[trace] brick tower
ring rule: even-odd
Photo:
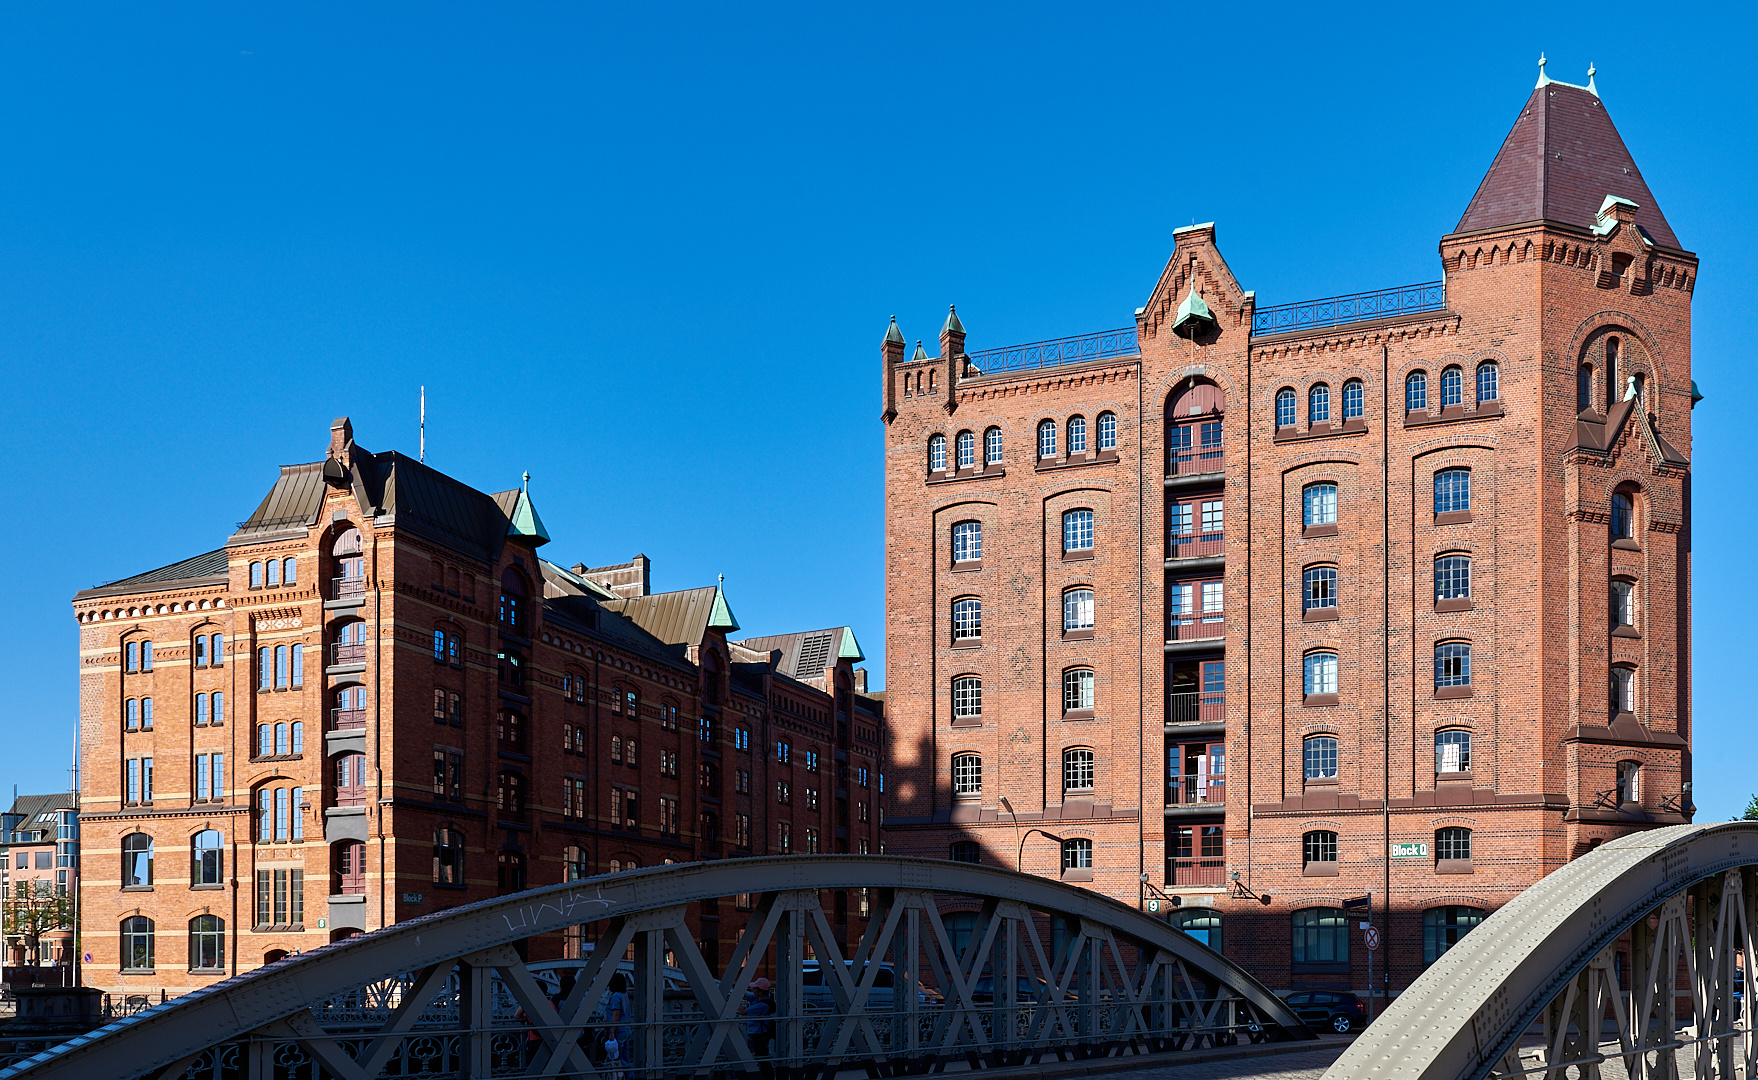
[[[1175,230],[1175,250],[1131,328],[970,354],[956,312],[942,331],[940,357],[906,357],[895,323],[884,340],[889,714],[894,731],[889,835],[894,852],[985,861],[1072,880],[1162,912],[1280,987],[1367,988],[1366,893],[1400,988],[1493,908],[1568,859],[1627,831],[1690,819],[1689,596],[1690,301],[1698,263],[1676,238],[1604,108],[1590,77],[1587,87],[1540,79],[1455,230],[1440,240],[1443,281],[1261,309],[1225,265],[1211,224]]]

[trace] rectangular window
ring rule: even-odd
[[[1470,598],[1471,563],[1468,556],[1450,555],[1437,558],[1435,562],[1435,600],[1460,600]]]
[[[1338,740],[1333,736],[1307,738],[1304,743],[1304,778],[1308,780],[1327,779],[1335,779],[1338,775]]]
[[[1334,695],[1338,693],[1338,666],[1336,653],[1313,653],[1304,657],[1304,692],[1307,696]]]
[[[1333,567],[1314,567],[1306,570],[1303,575],[1304,609],[1308,611],[1335,609],[1337,604],[1338,571]]]
[[[1435,772],[1441,773],[1471,772],[1470,733],[1465,731],[1452,730],[1439,732],[1435,735]]]
[[[194,650],[193,657],[194,667],[207,667],[207,637],[198,634],[193,640]]]
[[[1303,491],[1304,525],[1309,528],[1316,526],[1335,525],[1337,521],[1337,488],[1335,484],[1327,483],[1308,484]]]
[[[217,726],[224,725],[224,694],[217,692],[211,695],[211,703],[212,725]]]
[[[750,819],[749,815],[741,813],[736,815],[735,828],[735,844],[741,848],[750,848]]]
[[[217,633],[210,636],[210,662],[212,666],[224,666],[224,652],[223,635]]]
[[[195,799],[204,801],[210,797],[209,776],[209,754],[196,754],[195,759]]]
[[[1436,688],[1467,686],[1471,685],[1471,654],[1470,645],[1465,643],[1444,643],[1435,648],[1435,684]]]
[[[199,692],[196,696],[195,721],[195,726],[207,726],[209,722],[209,699],[207,694]]]
[[[152,698],[148,697],[141,699],[141,711],[140,730],[150,732],[153,728],[154,711]]]
[[[141,802],[149,802],[153,801],[153,757],[144,757],[140,759],[141,765]]]
[[[1074,510],[1063,515],[1063,548],[1065,552],[1090,551],[1094,548],[1094,525],[1093,512],[1089,510]]]
[[[968,521],[955,524],[953,528],[953,562],[979,561],[982,557],[982,531],[980,522]]]
[[[126,671],[130,673],[139,671],[139,642],[128,642],[125,650],[126,660]]]
[[[125,783],[126,797],[125,801],[129,804],[137,804],[141,801],[140,794],[140,763],[138,759],[127,759],[126,764],[126,779]]]
[[[662,834],[676,837],[679,833],[679,810],[678,801],[675,797],[661,796],[659,801],[660,817],[660,827]]]
[[[274,823],[273,838],[278,841],[288,840],[288,789],[276,787],[273,791],[274,805]]]
[[[1466,512],[1470,510],[1470,471],[1466,469],[1446,469],[1436,473],[1434,477],[1434,514]]]
[[[784,854],[792,854],[791,835],[791,822],[778,822],[778,852]]]
[[[211,782],[212,798],[217,800],[225,798],[225,755],[221,753],[213,753],[211,757]]]
[[[1224,504],[1222,500],[1203,500],[1200,505],[1200,518],[1201,534],[1206,537],[1223,533],[1223,510]]]

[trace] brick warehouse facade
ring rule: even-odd
[[[867,693],[860,649],[849,627],[745,640],[719,585],[653,595],[645,557],[611,567],[565,569],[538,556],[549,538],[526,490],[484,494],[409,458],[360,448],[345,417],[334,424],[324,461],[285,467],[261,505],[219,550],[78,594],[84,864],[80,915],[85,983],[118,993],[185,992],[300,949],[500,893],[639,866],[773,852],[878,852],[882,703]],[[748,907],[738,899],[692,905],[691,922],[711,963],[728,954]],[[867,908],[860,897],[836,896],[826,909],[858,941]],[[532,958],[577,953],[578,934],[532,944]]]
[[[1371,891],[1395,991],[1492,909],[1547,872],[1612,836],[1690,818],[1690,305],[1698,261],[1676,240],[1594,90],[1541,78],[1459,224],[1439,245],[1444,282],[1262,310],[1225,265],[1211,224],[1175,230],[1175,250],[1132,327],[1104,334],[968,354],[958,313],[948,315],[937,358],[906,350],[895,321],[882,344],[886,436],[888,711],[893,731],[889,832],[894,853],[973,859],[1084,882],[1124,902],[1151,905],[1279,988],[1366,988],[1369,982],[1358,898]]]

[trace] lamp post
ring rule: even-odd
[[[1020,835],[1017,816],[1010,802],[1006,796],[1000,796],[999,801],[1000,807],[1009,814],[1017,841],[1023,845],[1023,839]],[[1020,863],[1016,858],[1016,873],[1020,870]]]
[[[1064,843],[1064,839],[1041,828],[1034,827],[1026,830],[1020,837],[1018,852],[1016,854],[1016,871],[1023,872],[1022,862],[1023,858],[1023,851],[1025,840],[1033,833],[1039,833],[1055,841],[1060,845]]]

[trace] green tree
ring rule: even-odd
[[[1758,795],[1754,795],[1750,800],[1743,816],[1743,820],[1754,821],[1758,821]]]
[[[40,879],[33,882],[25,881],[16,883],[5,906],[0,926],[6,937],[21,937],[31,963],[41,963],[40,937],[51,931],[71,928],[73,916],[71,895],[57,895],[52,882]]]

